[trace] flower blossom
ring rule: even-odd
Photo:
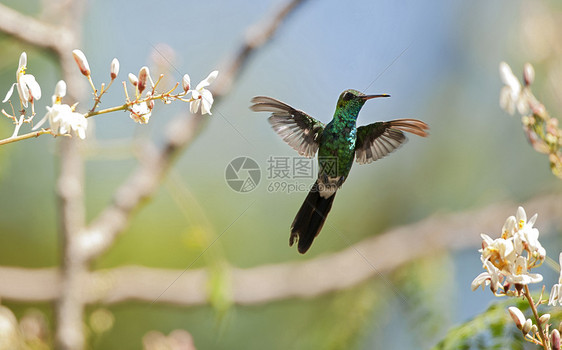
[[[198,84],[194,90],[190,90],[192,94],[193,101],[190,102],[190,109],[191,113],[197,113],[201,106],[201,114],[207,114],[211,115],[213,113],[210,112],[214,99],[211,92],[205,88],[211,84],[215,80],[218,75],[218,71],[215,70],[208,75],[205,79]],[[186,83],[189,88],[189,75],[184,75],[182,82],[185,89]]]
[[[500,107],[513,116],[516,108],[522,116],[523,115],[527,114],[528,106],[526,95],[519,80],[514,75],[509,65],[505,62],[501,62],[499,68],[501,78],[504,84],[505,84],[500,93]]]
[[[13,92],[14,86],[16,87],[19,95],[20,100],[22,105],[27,108],[29,101],[33,104],[34,100],[39,100],[41,97],[41,89],[34,76],[30,74],[25,74],[27,67],[27,56],[24,51],[20,56],[19,62],[18,69],[16,73],[16,83],[12,84],[12,85],[7,94],[2,102],[4,103],[9,100]]]
[[[83,114],[75,112],[73,110],[68,104],[62,104],[62,99],[66,94],[66,83],[62,80],[57,83],[55,89],[55,93],[52,97],[53,104],[51,107],[47,106],[47,112],[44,118],[34,126],[33,130],[36,130],[48,120],[51,128],[51,133],[56,136],[63,135],[75,135],[82,139],[86,139],[87,121]]]
[[[136,122],[142,124],[147,124],[151,115],[151,109],[147,103],[148,102],[144,102],[140,103],[134,104],[131,106],[130,113],[130,117]]]
[[[538,240],[539,231],[533,226],[537,218],[536,214],[527,221],[527,217],[523,208],[519,207],[515,216],[508,217],[502,228],[501,238],[493,239],[485,234],[481,234],[482,239],[481,260],[486,271],[477,276],[473,281],[471,285],[472,290],[489,285],[495,295],[518,294],[521,286],[542,281],[542,275],[529,272],[532,268],[540,266],[546,257],[546,252]],[[516,287],[516,292],[510,290],[511,285]]]

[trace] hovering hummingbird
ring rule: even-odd
[[[398,119],[386,122],[376,122],[368,125],[357,127],[356,122],[359,112],[367,100],[382,97],[391,97],[387,94],[367,95],[349,88],[340,94],[333,119],[326,125],[305,113],[271,97],[257,96],[252,99],[251,110],[258,112],[273,112],[268,120],[276,133],[302,156],[312,158],[318,151],[319,167],[318,178],[312,187],[291,225],[290,247],[298,240],[298,251],[303,255],[310,247],[314,239],[319,233],[331,208],[336,193],[348,177],[354,159],[360,164],[368,164],[385,156],[399,147],[407,139],[403,132],[409,132],[422,137],[427,136],[428,125],[420,120],[412,119]]]

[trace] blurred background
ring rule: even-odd
[[[229,94],[213,107],[213,116],[195,142],[183,153],[155,197],[136,212],[128,229],[94,266],[99,269],[133,264],[162,268],[185,269],[220,235],[192,268],[210,266],[220,270],[225,263],[245,269],[266,264],[301,261],[336,252],[399,225],[411,224],[437,213],[456,213],[506,201],[520,203],[547,192],[560,191],[560,182],[549,170],[547,157],[536,153],[526,142],[518,116],[511,117],[499,108],[499,61],[507,61],[519,77],[524,63],[530,61],[538,72],[534,91],[555,117],[561,110],[562,79],[560,3],[553,1],[440,1],[431,4],[412,0],[398,1],[305,1],[279,29],[272,41],[253,55]],[[105,307],[114,320],[110,329],[88,336],[91,349],[141,349],[141,338],[152,329],[167,334],[176,328],[190,332],[198,349],[268,349],[429,348],[441,340],[451,326],[463,322],[485,310],[494,299],[490,292],[470,292],[470,282],[482,270],[476,245],[465,251],[443,251],[357,286],[311,299],[291,299],[254,306],[231,305],[217,282],[214,302],[207,306],[185,307],[125,303]],[[253,95],[274,96],[326,123],[331,119],[339,93],[350,88],[370,93],[389,93],[393,97],[367,102],[359,116],[358,125],[398,118],[416,118],[430,124],[430,138],[409,137],[408,143],[391,156],[365,166],[354,165],[349,178],[335,202],[327,224],[308,253],[302,256],[288,246],[289,226],[307,193],[268,192],[268,157],[292,157],[297,154],[271,130],[266,113],[253,113],[247,108]],[[120,81],[147,64],[154,75],[165,72],[178,82],[187,71],[195,85],[228,58],[243,41],[247,28],[280,7],[282,1],[168,1],[164,6],[145,0],[132,2],[100,0],[87,2],[83,25],[83,47],[97,85],[107,77],[113,56],[121,61]],[[0,147],[0,259],[0,265],[35,268],[59,265],[61,254],[55,190],[57,168],[56,141],[46,136]],[[92,220],[110,201],[113,193],[135,166],[135,139],[151,138],[157,145],[163,138],[166,123],[187,110],[187,104],[157,105],[148,125],[137,125],[123,112],[95,117],[95,137],[86,141],[86,183],[87,217]],[[40,117],[62,73],[54,56],[0,33],[0,95],[11,87],[20,52],[27,51],[29,73],[34,74],[44,91],[37,105]],[[240,156],[252,157],[262,169],[261,182],[253,192],[234,192],[224,180],[227,163]],[[2,300],[20,318],[30,307],[41,310],[53,328],[53,309],[49,303],[33,305]],[[39,12],[40,2],[1,1],[28,16]],[[103,99],[103,108],[123,104],[123,92],[118,83]],[[557,235],[551,234],[543,244],[550,256],[556,257],[562,245]],[[0,133],[8,137],[13,129],[8,118],[0,121]],[[550,286],[558,274],[545,268],[546,284]],[[92,102],[85,95],[79,109],[88,109]],[[102,304],[88,307],[88,319]],[[498,233],[506,217],[498,217],[497,224]]]

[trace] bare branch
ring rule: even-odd
[[[474,211],[444,215],[436,215],[417,223],[393,229],[380,235],[366,239],[342,251],[298,263],[291,262],[244,269],[231,267],[229,272],[233,302],[242,306],[292,298],[308,298],[352,287],[366,280],[392,271],[419,258],[441,252],[476,247],[480,244],[479,232],[500,232],[505,217],[513,214],[518,205],[509,203],[499,205],[493,205]],[[93,272],[84,282],[85,301],[89,303],[116,303],[133,300],[173,304],[187,306],[208,304],[208,272],[204,269],[186,271],[129,266]],[[58,272],[54,269],[38,269],[34,270],[0,267],[0,298],[19,301],[46,301],[55,299],[60,292]],[[540,216],[538,227],[562,227],[562,202],[559,195],[546,195],[523,204],[529,214],[538,212]],[[160,295],[165,288],[171,285],[164,295]],[[541,235],[547,234],[549,230],[543,230]],[[358,252],[368,259],[368,264]]]
[[[0,4],[0,31],[11,35],[20,40],[37,47],[51,49],[59,53],[59,47],[68,47],[74,40],[74,36],[71,31],[66,28],[52,25],[22,14],[5,5]]]

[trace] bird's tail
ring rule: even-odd
[[[320,231],[332,206],[333,201],[335,197],[335,191],[327,198],[321,197],[321,191],[317,181],[313,186],[297,214],[291,226],[291,234],[289,242],[291,247],[298,240],[298,249],[299,253],[304,254],[310,247],[314,239]]]

